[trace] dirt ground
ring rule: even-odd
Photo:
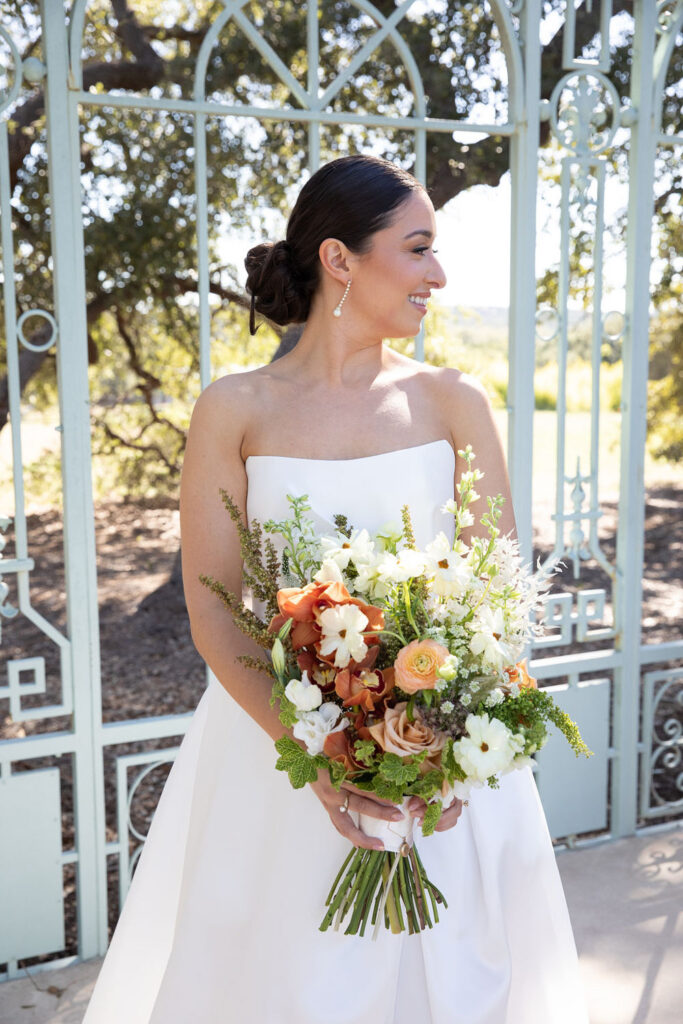
[[[205,667],[193,646],[183,598],[178,550],[179,526],[175,505],[100,504],[96,511],[103,719],[109,721],[193,711],[205,687]],[[682,490],[660,486],[647,494],[645,532],[645,570],[643,582],[643,643],[680,639],[683,616],[683,543]],[[30,576],[33,607],[61,632],[66,630],[61,513],[54,509],[28,518],[29,551],[36,564]],[[47,678],[46,694],[23,698],[25,708],[61,700],[58,651],[25,616],[1,620],[3,656],[7,659],[45,655]],[[167,772],[166,766],[154,771],[136,793],[132,820],[144,834]],[[22,763],[21,769],[60,764],[62,780],[64,846],[73,844],[72,766],[70,757]],[[5,701],[0,706],[0,739],[18,738],[33,732],[71,728],[68,716],[61,716],[28,723],[10,721]],[[105,757],[107,839],[116,839],[115,756],[145,748],[139,743],[109,749]],[[571,563],[556,578],[553,591],[609,587],[609,577],[592,561],[581,566],[581,580],[574,582]],[[600,545],[609,563],[615,558],[617,504],[605,502],[599,530]],[[65,868],[68,933],[67,952],[76,949],[73,866]],[[535,531],[535,559],[552,551],[554,526],[549,512],[542,516],[543,528]],[[115,921],[118,909],[116,869],[110,875],[111,924]],[[601,647],[596,642],[565,648],[547,648],[542,656]],[[13,528],[9,528],[4,556],[13,557]],[[14,577],[8,577],[10,603],[15,603]],[[177,745],[177,739],[169,738],[153,748]]]

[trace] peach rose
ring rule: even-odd
[[[434,688],[437,677],[437,670],[449,655],[449,651],[442,645],[430,638],[420,640],[414,640],[400,650],[394,664],[396,684],[404,691],[412,695],[420,690]]]
[[[437,766],[439,760],[438,756],[444,748],[447,738],[445,733],[435,732],[423,721],[418,711],[415,711],[413,723],[409,721],[406,712],[407,702],[401,702],[385,711],[383,720],[369,726],[369,731],[372,737],[384,751],[391,752],[403,757],[418,754],[426,750],[429,755],[421,767],[423,769]]]

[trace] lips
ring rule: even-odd
[[[429,296],[417,295],[411,295],[407,298],[412,304],[416,306],[423,311],[427,311],[427,304]]]

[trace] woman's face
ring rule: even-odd
[[[427,195],[421,190],[417,190],[395,210],[390,226],[372,234],[372,246],[369,252],[348,258],[352,283],[345,305],[356,320],[381,337],[408,337],[417,334],[428,307],[431,290],[445,286],[446,277],[432,247],[436,232],[434,208]]]

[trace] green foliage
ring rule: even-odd
[[[284,736],[275,742],[276,749],[280,755],[274,768],[288,773],[291,784],[296,789],[302,788],[308,783],[316,782],[320,768],[327,768],[328,763],[326,758],[321,755],[310,755],[289,736]]]
[[[443,806],[441,800],[436,801],[428,804],[425,810],[422,825],[422,832],[424,836],[432,835],[442,815]]]

